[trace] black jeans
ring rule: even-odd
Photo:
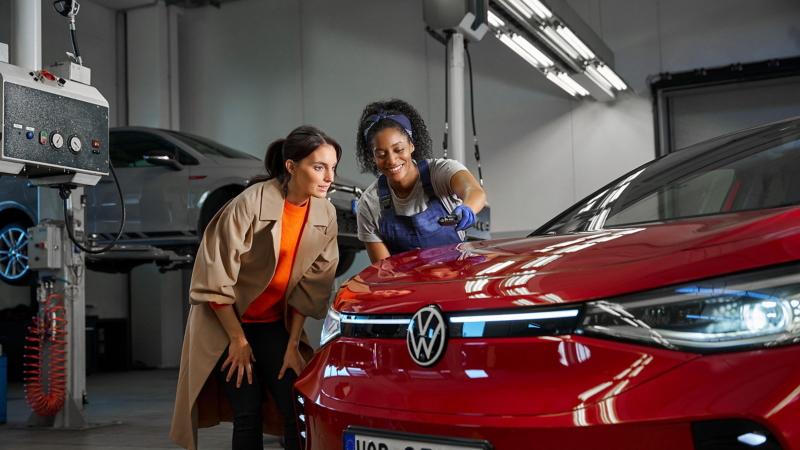
[[[262,424],[263,420],[262,401],[262,382],[274,399],[285,423],[285,450],[300,450],[300,445],[295,413],[292,387],[298,375],[291,369],[287,369],[282,380],[277,380],[282,366],[289,339],[289,335],[282,320],[266,323],[243,323],[242,328],[255,357],[252,385],[247,383],[247,374],[244,374],[241,387],[236,387],[237,374],[236,370],[228,383],[225,379],[230,367],[223,372],[221,368],[228,355],[227,348],[216,365],[214,372],[231,406],[234,418],[234,428],[232,440],[232,450],[263,449]]]

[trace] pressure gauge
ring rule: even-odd
[[[70,136],[68,143],[69,147],[69,150],[73,153],[77,154],[81,151],[82,145],[81,141],[78,137],[73,135],[74,136]]]
[[[59,150],[63,148],[64,144],[64,139],[63,135],[59,132],[58,131],[54,131],[51,135],[51,137],[50,141],[51,145],[55,150]]]

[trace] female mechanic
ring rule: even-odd
[[[191,308],[185,334],[175,408],[170,438],[184,448],[197,448],[197,428],[217,425],[221,421],[233,421],[233,450],[263,448],[262,432],[285,436],[285,449],[300,450],[291,386],[313,353],[302,327],[306,317],[323,318],[326,314],[338,258],[336,213],[332,204],[325,199],[341,155],[341,147],[332,139],[313,127],[303,125],[270,145],[265,158],[266,175],[251,179],[249,187],[220,210],[206,228],[196,259],[190,289]]]
[[[396,99],[389,101],[372,103],[365,108],[360,119],[357,138],[357,158],[362,173],[371,173],[380,177],[366,189],[357,206],[358,238],[365,243],[371,262],[375,262],[394,254],[415,249],[456,243],[465,241],[465,230],[475,223],[475,215],[485,206],[485,193],[471,173],[459,162],[446,159],[432,159],[431,141],[425,125],[418,112],[405,101]],[[438,219],[449,214],[457,215],[458,223],[455,227],[439,225]]]

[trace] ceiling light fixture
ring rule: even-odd
[[[543,67],[542,63],[537,60],[523,49],[507,35],[501,33],[498,37],[500,40],[502,42],[530,64],[537,68]]]
[[[531,55],[535,59],[540,62],[540,64],[546,67],[551,67],[555,64],[542,52],[527,40],[519,35],[514,35],[512,39],[516,43],[525,51]]]
[[[580,56],[578,52],[559,34],[556,31],[556,30],[549,26],[544,26],[540,28],[550,40],[553,46],[561,50],[566,53],[570,58],[574,60],[578,60]]]
[[[570,75],[563,72],[559,72],[557,76],[566,84],[572,88],[581,96],[587,96],[590,94],[589,91],[584,88],[578,83],[568,76]]]
[[[563,25],[558,25],[556,28],[556,32],[569,43],[569,45],[579,53],[583,59],[588,61],[595,59],[596,55],[568,28]]]
[[[588,95],[588,91],[581,87],[580,88],[580,92],[575,86],[577,85],[579,88],[579,85],[570,79],[565,73],[561,72],[551,72],[546,72],[546,77],[565,91],[571,95],[575,97],[580,97]],[[572,81],[572,83],[567,82],[566,80]],[[563,73],[563,77],[561,76]]]
[[[592,65],[590,64],[585,67],[585,73],[588,78],[604,90],[609,92],[615,87]]]
[[[537,16],[543,20],[549,19],[553,17],[553,13],[538,0],[522,0]]]
[[[503,21],[492,12],[490,10],[488,13],[488,20],[490,24],[491,25],[495,27],[501,27],[505,26],[505,22]]]
[[[622,91],[627,89],[627,85],[623,82],[621,78],[616,75],[617,74],[605,64],[600,64],[597,69],[601,75],[613,85],[616,90]]]
[[[516,10],[522,14],[528,19],[533,18],[534,12],[524,4],[517,0],[507,0],[510,4],[514,6]]]

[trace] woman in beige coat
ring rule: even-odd
[[[303,330],[305,316],[320,319],[325,317],[338,259],[336,210],[325,198],[341,154],[341,147],[332,139],[313,127],[303,126],[270,145],[265,160],[267,175],[252,180],[248,188],[219,211],[206,228],[194,267],[190,291],[191,306],[184,341],[175,408],[170,438],[184,448],[197,449],[197,428],[217,425],[221,421],[232,421],[234,425],[232,449],[263,449],[262,433],[284,435],[286,450],[300,450],[291,386],[313,353]]]

